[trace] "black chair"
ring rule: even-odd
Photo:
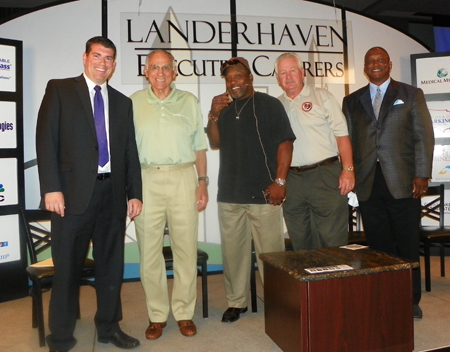
[[[51,234],[49,230],[50,226],[45,226],[45,223],[50,224],[51,213],[43,210],[27,210],[21,209],[21,218],[27,238],[27,245],[29,253],[30,263],[26,270],[32,285],[29,292],[32,299],[32,327],[38,329],[40,347],[45,346],[45,329],[42,298],[42,293],[47,290],[51,289],[54,273],[54,268],[52,262],[48,260],[40,262],[38,260],[38,255],[51,248]],[[92,281],[88,280],[95,276],[95,263],[92,259],[86,258],[85,264],[82,274],[82,285],[95,285]],[[78,319],[80,316],[80,310],[78,305]]]
[[[256,278],[256,271],[258,268],[257,262],[256,253],[254,246],[253,239],[251,242],[251,260],[250,281],[250,286],[251,300],[252,312],[256,313],[257,311],[257,299]]]
[[[361,223],[362,223],[360,210],[356,207],[349,205],[349,214],[348,223],[349,227],[348,232],[348,244],[353,244],[366,245],[366,238],[365,233],[362,229]]]
[[[444,196],[445,188],[443,183],[437,186],[430,186],[427,191],[422,202],[422,206],[421,219],[425,218],[430,219],[436,222],[437,226],[424,226],[421,224],[419,232],[419,236],[423,249],[425,272],[425,283],[426,291],[431,291],[430,247],[439,247],[441,270],[441,277],[445,277],[445,246],[450,244],[450,227],[444,227],[444,204],[445,206]]]
[[[208,295],[207,272],[207,268],[208,254],[204,251],[200,249],[197,249],[197,273],[202,279],[202,299],[203,317],[206,318],[208,317]],[[173,255],[172,250],[170,246],[163,246],[163,255],[165,260],[166,270],[173,271]],[[168,225],[166,225],[164,231],[164,235],[169,235]]]

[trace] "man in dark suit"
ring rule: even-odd
[[[346,97],[343,102],[343,110],[348,122],[349,134],[353,144],[356,185],[355,189],[357,194],[368,244],[370,248],[419,262],[419,237],[418,233],[421,215],[420,196],[426,192],[431,175],[434,141],[432,122],[422,90],[389,78],[392,65],[388,52],[380,47],[373,47],[365,54],[364,71],[371,83]],[[413,269],[413,312],[415,318],[422,318],[422,313],[419,304],[421,293],[420,269]]]
[[[128,349],[139,346],[139,341],[123,332],[118,323],[122,318],[120,292],[123,274],[124,241],[127,206],[130,219],[139,215],[142,207],[142,188],[140,166],[136,147],[131,100],[106,83],[115,69],[116,46],[108,38],[93,37],[86,44],[86,50],[83,55],[84,73],[78,77],[49,81],[38,115],[36,142],[39,177],[42,200],[41,207],[53,212],[51,225],[52,237],[52,254],[55,270],[49,313],[49,326],[51,334],[46,338],[51,351],[68,351],[77,343],[73,335],[76,323],[80,277],[89,244],[92,240],[96,271],[97,312],[95,318],[99,342],[112,343],[118,347]],[[97,126],[103,124],[103,132]]]

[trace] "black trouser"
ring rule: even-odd
[[[87,210],[83,215],[66,214],[63,218],[56,214],[52,215],[52,255],[55,266],[55,271],[49,313],[49,326],[51,333],[46,339],[51,350],[69,350],[77,343],[73,335],[76,323],[81,273],[88,248],[91,240],[93,244],[93,256],[96,262],[96,271],[95,284],[97,296],[97,312],[95,316],[95,322],[99,336],[111,336],[119,330],[119,322],[122,318],[120,292],[123,276],[125,218],[118,219],[115,211],[111,179],[107,178],[103,180],[97,180],[92,198]]]
[[[379,250],[391,255],[419,262],[419,229],[421,214],[421,206],[420,199],[409,198],[395,199],[389,191],[380,167],[378,163],[377,165],[374,182],[371,194],[368,200],[359,202],[363,223],[368,245],[371,249]],[[419,267],[412,270],[413,288],[413,304],[419,303],[421,296],[421,275]]]

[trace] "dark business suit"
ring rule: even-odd
[[[359,202],[368,243],[371,248],[383,251],[393,255],[419,261],[419,243],[418,232],[420,220],[420,199],[413,199],[413,179],[417,177],[430,178],[434,145],[434,138],[431,118],[424,97],[422,90],[391,79],[383,99],[378,120],[375,117],[368,85],[344,98],[343,111],[347,119],[350,137],[352,141],[356,176],[356,192]],[[413,278],[414,304],[420,301],[420,270],[414,270]]]
[[[81,76],[72,78],[49,81],[38,115],[36,144],[40,185],[42,199],[48,192],[63,192],[65,204],[65,217],[52,213],[52,255],[55,265],[55,275],[50,305],[49,324],[52,333],[47,339],[52,349],[65,350],[71,349],[76,342],[73,336],[75,326],[80,274],[91,239],[93,244],[93,254],[97,264],[96,273],[96,285],[98,308],[95,320],[99,336],[110,336],[119,330],[118,322],[122,317],[120,297],[120,290],[123,273],[123,266],[125,223],[127,208],[127,199],[142,199],[142,189],[140,167],[135,140],[131,100],[108,85],[109,117],[109,136],[111,171],[111,177],[104,180],[97,180],[98,160],[98,146],[90,97],[85,78]]]

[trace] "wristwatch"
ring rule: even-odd
[[[350,166],[346,167],[343,167],[343,170],[350,171],[354,171],[354,166]]]
[[[278,185],[280,186],[284,186],[286,185],[286,181],[285,179],[277,178],[276,178],[274,182]]]
[[[203,181],[205,181],[207,186],[208,184],[209,186],[209,177],[207,176],[203,177],[198,177],[198,182]]]

